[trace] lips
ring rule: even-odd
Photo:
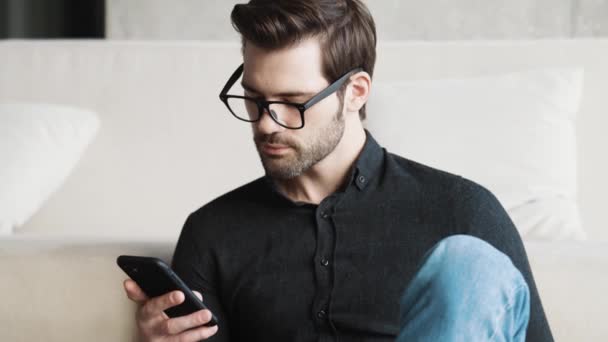
[[[264,143],[263,146],[267,148],[276,149],[287,148],[290,147],[286,145],[276,144]]]
[[[286,145],[277,144],[263,143],[261,146],[262,151],[267,154],[275,155],[282,154],[286,152],[287,152],[290,147]]]

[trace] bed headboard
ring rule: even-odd
[[[101,118],[101,127],[96,138],[65,183],[22,229],[27,232],[80,233],[101,235],[177,237],[187,214],[217,196],[263,174],[247,125],[238,125],[229,115],[218,98],[219,91],[230,74],[241,61],[239,42],[88,41],[84,40],[0,41],[0,101],[30,101],[68,104],[94,109]],[[604,213],[604,196],[608,191],[608,134],[608,52],[608,39],[578,39],[570,40],[468,41],[436,42],[379,42],[375,80],[415,79],[469,76],[547,66],[583,66],[585,70],[585,85],[577,129],[578,139],[579,195],[584,225],[591,239],[608,241],[608,220]]]

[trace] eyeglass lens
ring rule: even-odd
[[[296,128],[302,126],[302,119],[301,114],[298,108],[292,105],[277,103],[270,103],[268,106],[270,116],[280,125],[290,128]],[[260,111],[256,102],[248,99],[238,98],[228,98],[228,105],[233,114],[239,118],[248,121],[257,121],[260,115]]]

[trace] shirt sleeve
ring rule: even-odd
[[[204,303],[217,318],[219,323],[218,331],[206,341],[215,342],[225,342],[230,341],[227,315],[223,306],[220,300],[218,281],[216,278],[215,260],[209,246],[212,240],[207,241],[206,236],[201,230],[206,228],[201,225],[193,223],[193,217],[191,214],[187,219],[183,227],[176,245],[172,261],[172,268],[177,275],[193,290],[199,291],[202,294]]]
[[[506,211],[498,200],[489,190],[478,184],[465,178],[461,178],[458,186],[459,190],[455,192],[454,206],[455,224],[460,225],[456,230],[479,238],[489,243],[508,256],[522,274],[528,285],[530,293],[530,317],[527,332],[526,341],[542,342],[553,341],[552,335],[538,292],[523,243],[518,231]]]

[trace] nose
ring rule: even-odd
[[[286,128],[278,124],[270,115],[274,115],[275,119],[279,120],[275,113],[269,113],[267,109],[264,110],[259,121],[253,123],[255,129],[261,134],[272,134],[272,133],[284,131]]]

